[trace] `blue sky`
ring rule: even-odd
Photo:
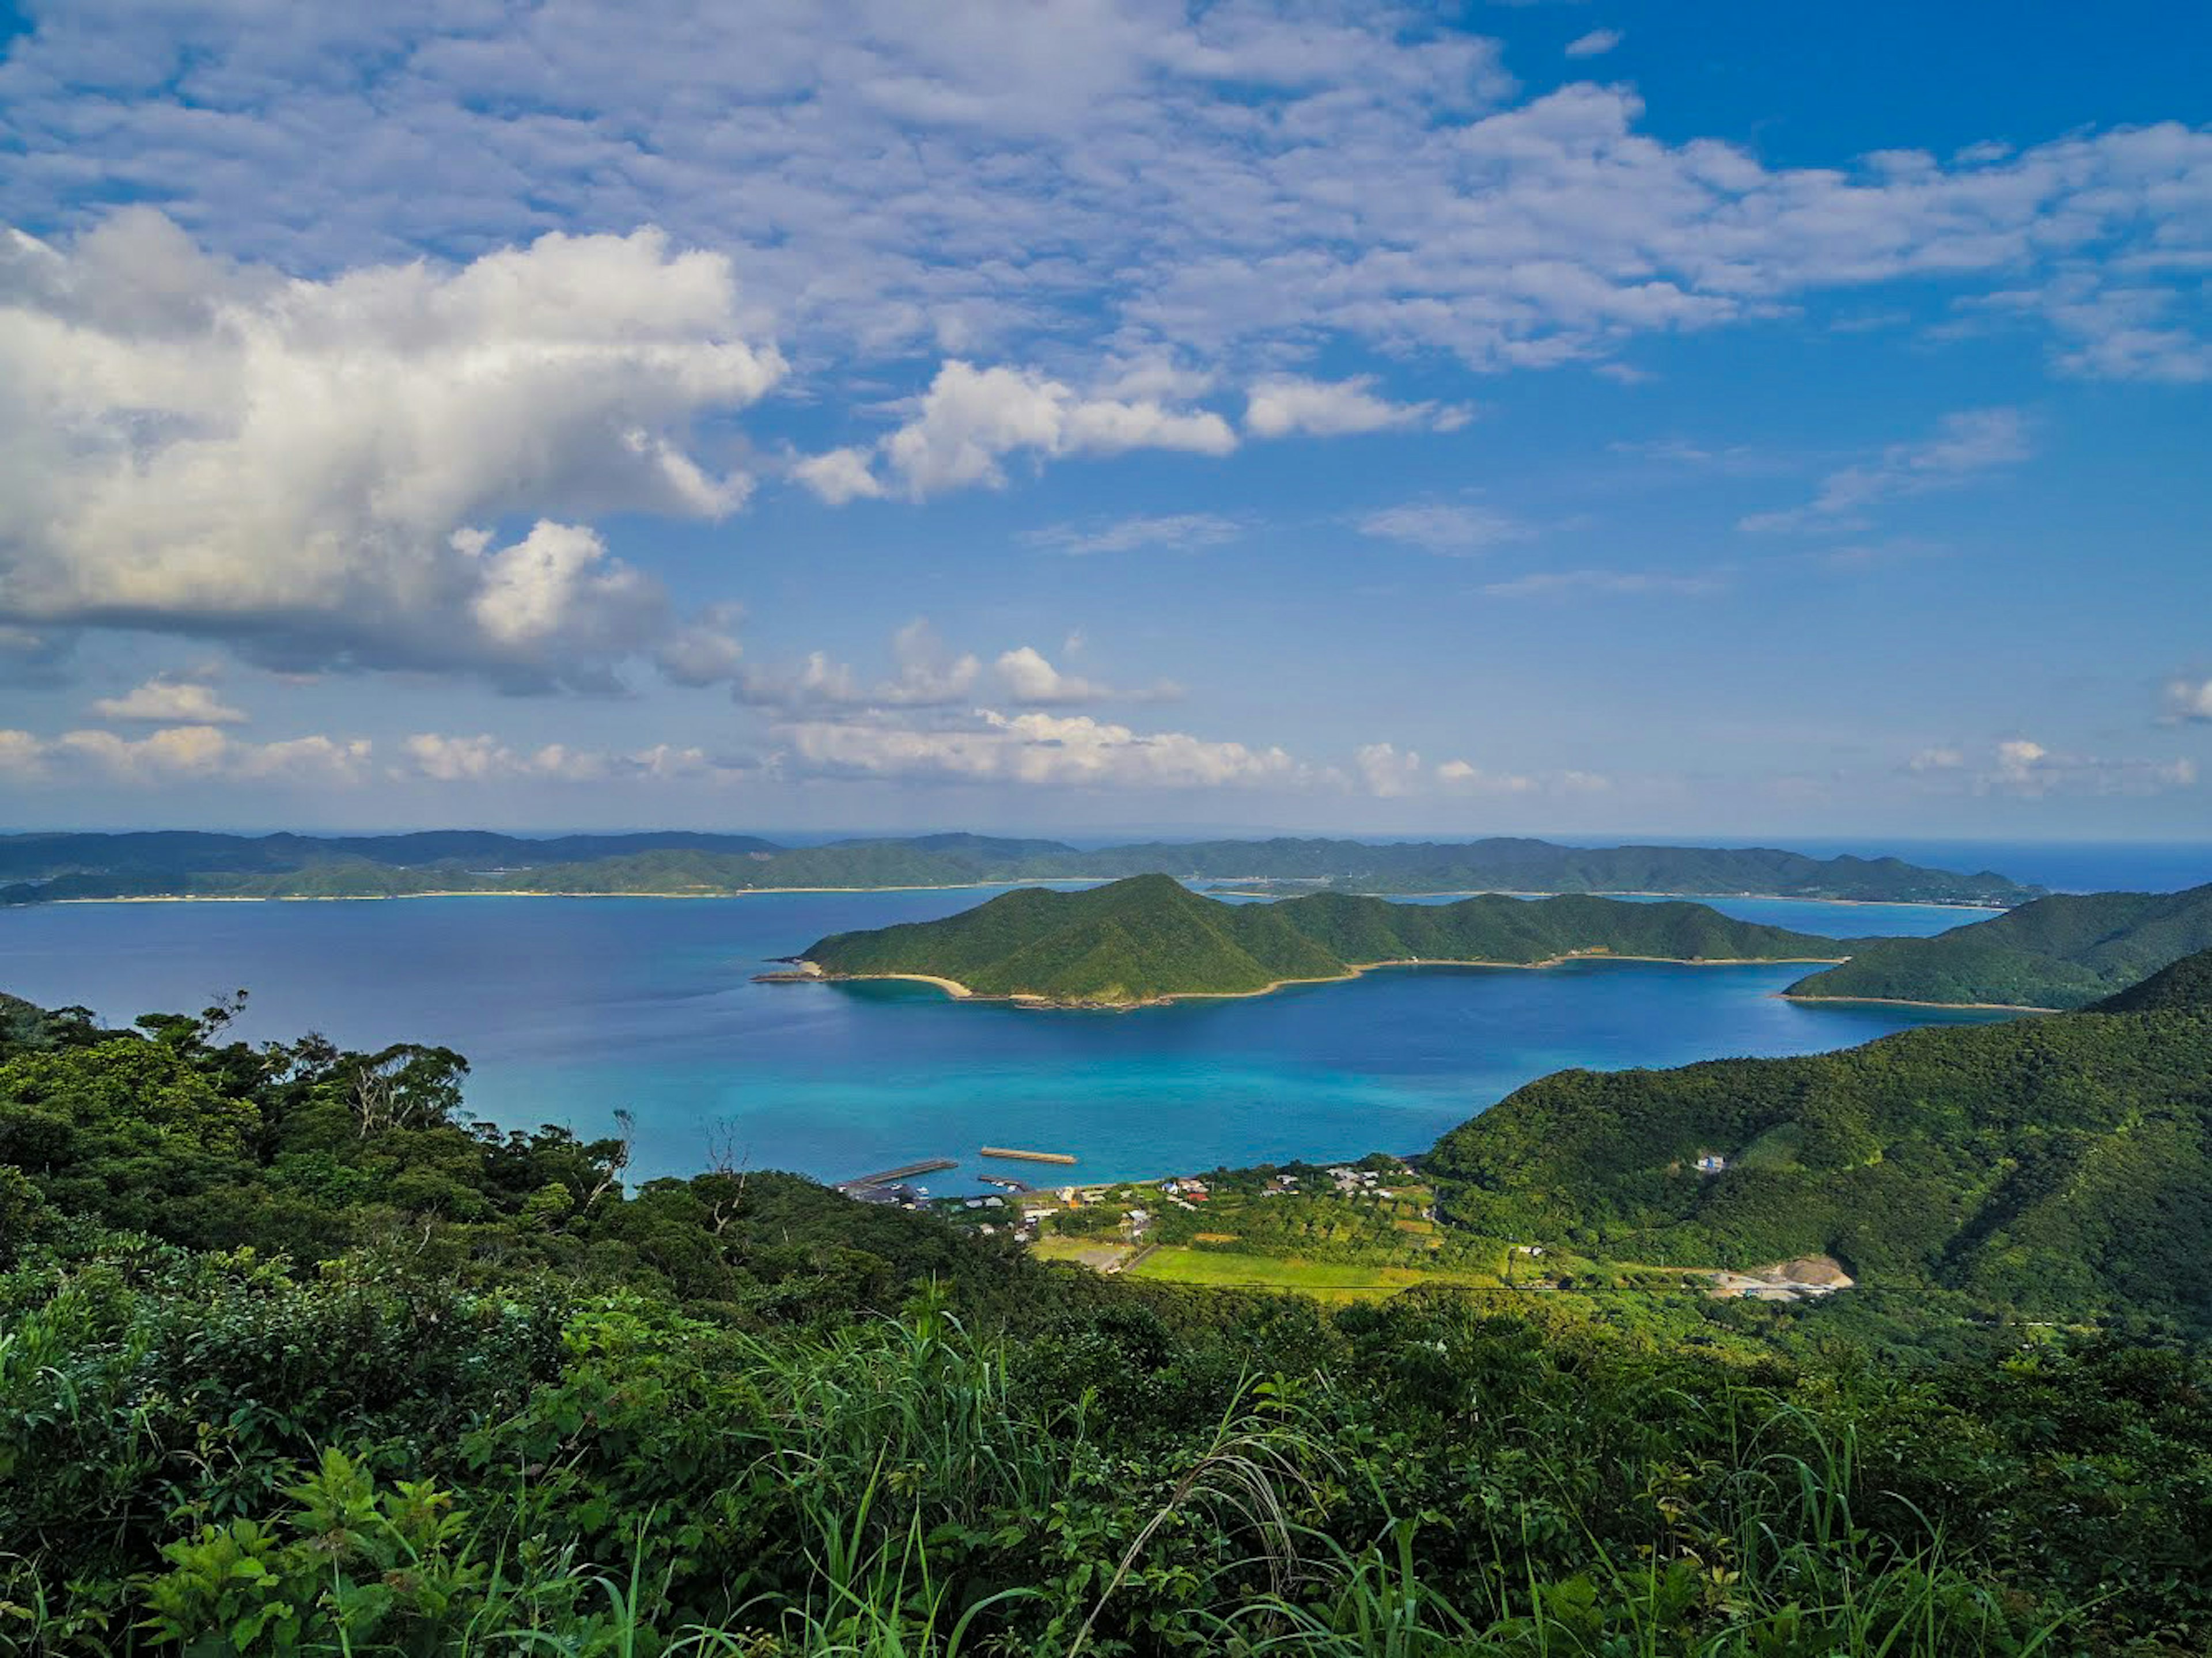
[[[2174,6],[1316,5],[392,3],[373,9],[77,0],[0,16],[0,820],[13,825],[1293,828],[1369,832],[2191,837],[2212,814],[2212,12]]]

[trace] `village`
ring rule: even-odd
[[[1139,1180],[1036,1185],[1012,1175],[975,1175],[989,1193],[934,1194],[919,1178],[957,1167],[954,1158],[929,1158],[842,1186],[855,1200],[931,1212],[985,1236],[1002,1236],[1042,1259],[1065,1261],[1109,1276],[1300,1293],[1334,1302],[1376,1298],[1425,1283],[1546,1293],[1684,1294],[1773,1303],[1812,1301],[1853,1286],[1853,1278],[1834,1260],[1820,1255],[1746,1270],[1606,1262],[1538,1243],[1479,1238],[1437,1224],[1435,1194],[1414,1160],[1374,1154],[1350,1163],[1273,1165]],[[1073,1163],[1064,1154],[1012,1152],[992,1147],[988,1155],[1042,1163]],[[1695,1173],[1710,1178],[1729,1167],[1723,1154],[1704,1153],[1695,1160]]]

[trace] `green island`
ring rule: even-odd
[[[1152,872],[1200,882],[1268,884],[1271,890],[1425,894],[1482,891],[1675,893],[2008,907],[2039,892],[1987,871],[1969,874],[1919,867],[1893,858],[1814,858],[1774,848],[1571,847],[1532,839],[1497,837],[1464,843],[1368,843],[1336,838],[1163,842],[1084,849],[1052,841],[953,833],[793,847],[757,836],[682,831],[535,838],[459,830],[364,836],[242,835],[199,832],[31,833],[0,835],[0,904],[105,899],[401,897],[456,893],[700,896],[787,890],[950,887],[1050,880],[1110,880]]]
[[[1079,891],[1018,890],[945,919],[830,936],[805,950],[791,978],[919,978],[939,983],[954,993],[1057,1005],[1121,1007],[1156,1005],[1186,997],[1257,995],[1294,983],[1345,979],[1373,967],[1446,964],[1540,966],[1598,955],[1685,963],[1834,961],[1853,946],[1847,942],[1730,919],[1704,905],[1564,896],[1534,901],[1489,894],[1448,904],[1393,903],[1374,897],[1326,893],[1266,903],[1237,904],[1199,895],[1167,875],[1144,875]]]
[[[692,1177],[627,1181],[627,1140],[498,1128],[468,1116],[461,1055],[419,1044],[347,1052],[317,1036],[251,1046],[227,1034],[235,1002],[105,1029],[88,1012],[0,999],[0,1648],[36,1653],[798,1655],[1305,1653],[1335,1658],[2180,1656],[2212,1643],[2212,951],[2087,1011],[1991,1027],[1923,1029],[1832,1057],[1544,1078],[1452,1132],[1431,1152],[902,1208],[711,1158]],[[1791,1277],[1786,1257],[1832,1254],[1833,1273]]]
[[[1997,916],[1930,937],[1867,941],[1855,946],[1849,962],[1801,980],[1785,993],[1796,998],[1886,1000],[1938,1005],[1984,1005],[2048,1010],[2079,1008],[2112,994],[2177,957],[2212,946],[2212,884],[2174,893],[2115,892],[2045,896]]]

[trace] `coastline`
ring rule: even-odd
[[[1462,898],[1498,896],[1528,900],[1566,896],[1610,898],[1650,898],[1707,903],[1721,899],[1879,908],[1905,907],[2005,914],[2016,906],[1972,899],[1875,898],[1860,899],[1753,891],[1689,892],[1658,890],[1620,889],[1560,890],[1481,888],[1389,891],[1345,891],[1342,896],[1373,897],[1387,902],[1437,898]],[[1270,892],[1230,885],[1204,888],[1203,896],[1277,901],[1337,891],[1334,888],[1314,887],[1304,892]]]
[[[76,897],[30,901],[4,908],[26,908],[45,906],[118,904],[343,902],[387,902],[451,898],[647,899],[667,901],[721,901],[759,896],[979,890],[992,888],[1071,884],[1093,886],[1109,884],[1105,878],[1045,877],[971,883],[862,886],[793,886],[699,890],[615,892],[533,889],[453,889],[400,893],[324,894],[172,894]]]
[[[1186,1000],[1248,999],[1298,985],[1343,983],[1375,971],[1439,967],[1542,970],[1580,962],[1624,962],[1687,967],[1834,965],[1850,959],[1846,956],[1775,958],[1678,958],[1592,951],[1571,953],[1534,963],[1448,958],[1405,958],[1348,964],[1346,973],[1322,977],[1282,979],[1254,989],[1212,992],[1187,991],[1131,1002],[1107,1002],[1057,999],[1030,993],[982,993],[957,981],[916,972],[832,973],[802,957],[799,974],[789,981],[827,983],[902,981],[927,983],[943,989],[954,999],[1000,1002],[1040,1010],[1124,1011],[1170,1005]]]
[[[1045,886],[1097,887],[1123,878],[1049,876],[955,883],[846,886],[815,885],[618,892],[537,889],[445,889],[405,893],[313,894],[154,894],[38,899],[0,908],[25,908],[47,905],[392,902],[457,898],[642,898],[669,901],[729,900],[759,896],[929,891],[960,891]],[[1568,892],[1486,888],[1351,894],[1390,902],[1425,898],[1499,896],[1524,899],[1573,896],[1670,899],[1692,902],[1732,900],[1811,903],[1846,907],[1908,907],[2005,914],[2012,906],[1960,899],[1856,899],[1755,892],[1699,893],[1642,890],[1611,890]],[[1224,885],[1203,895],[1278,902],[1310,894],[1258,891]],[[1464,963],[1455,965],[1532,965],[1526,963]]]
[[[2026,1005],[1975,1002],[1943,1002],[1887,997],[1801,995],[1785,990],[1775,993],[1780,999],[1805,1004],[1833,1004],[1899,1006],[1942,1010],[2012,1011],[2023,1013],[2046,1014],[2063,1012],[2069,1010]]]

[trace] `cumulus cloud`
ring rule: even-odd
[[[1433,402],[1395,403],[1376,394],[1374,376],[1363,376],[1336,383],[1278,375],[1255,384],[1250,392],[1243,422],[1247,431],[1263,439],[1296,435],[1334,436],[1419,427],[1438,431],[1454,431],[1467,423],[1471,413],[1462,405],[1440,405]]]
[[[1024,646],[1002,653],[994,664],[998,678],[1010,697],[1016,701],[1027,704],[1082,703],[1098,700],[1112,694],[1094,682],[1061,671],[1033,647]]]
[[[1579,59],[1605,55],[1620,45],[1624,37],[1620,30],[1601,27],[1589,32],[1571,41],[1564,50],[1565,56],[1571,59]]]
[[[1024,533],[1024,544],[1075,556],[1117,553],[1153,549],[1190,552],[1236,541],[1244,531],[1235,519],[1214,513],[1197,513],[1133,516],[1089,527],[1069,525],[1051,525]]]
[[[1442,556],[1471,556],[1495,545],[1524,538],[1531,532],[1510,517],[1486,507],[1466,504],[1416,502],[1376,510],[1358,518],[1354,525],[1364,536],[1401,542]]]
[[[1004,484],[1003,459],[1024,452],[1041,459],[1077,454],[1111,454],[1139,448],[1157,448],[1220,456],[1236,448],[1236,436],[1224,420],[1211,411],[1173,409],[1156,399],[1085,396],[1036,370],[994,367],[981,368],[957,359],[945,361],[920,400],[914,416],[883,440],[882,452],[909,495],[918,498],[962,486]]]
[[[261,744],[242,742],[213,725],[167,726],[135,739],[100,730],[76,730],[46,739],[21,730],[0,731],[0,771],[21,780],[43,780],[72,786],[95,780],[137,786],[155,786],[196,779],[277,780],[304,785],[344,786],[365,781],[373,750],[369,741],[313,735]]]
[[[1415,751],[1401,751],[1386,741],[1364,746],[1354,756],[1354,766],[1369,793],[1380,798],[1395,798],[1411,793],[1419,786],[1424,774],[1421,756]]]
[[[245,722],[248,717],[243,711],[224,703],[209,684],[200,681],[158,675],[120,696],[99,699],[92,704],[91,713],[100,718],[118,721],[173,726],[210,726]]]
[[[1309,769],[1279,747],[1257,748],[1174,732],[1144,732],[1088,716],[980,710],[957,724],[927,726],[865,720],[799,721],[782,728],[795,768],[808,774],[836,777],[979,782],[1113,789],[1205,789],[1296,785],[1309,779]]]
[[[867,451],[848,446],[798,460],[792,468],[793,476],[819,499],[830,506],[842,506],[854,500],[879,498],[885,491],[874,473]]]
[[[1836,527],[1856,521],[1866,509],[1895,500],[1967,485],[1990,471],[2022,463],[2033,452],[2027,422],[2021,411],[2008,407],[1955,412],[1943,417],[1935,434],[1922,441],[1889,445],[1876,459],[1838,470],[1826,477],[1812,501],[1802,507],[1749,516],[1740,521],[1739,528],[1753,531]]]
[[[460,667],[517,684],[604,678],[609,660],[650,644],[667,623],[659,586],[611,556],[594,531],[553,514],[630,510],[717,518],[743,505],[751,481],[742,471],[718,471],[684,446],[696,418],[753,404],[784,372],[775,349],[744,340],[732,267],[721,254],[673,252],[663,234],[544,237],[450,268],[417,260],[307,280],[206,253],[160,213],[136,208],[58,246],[11,232],[0,253],[0,617],[21,625],[109,625],[217,638],[273,666]],[[484,524],[514,515],[538,520],[519,541],[498,547]]]

